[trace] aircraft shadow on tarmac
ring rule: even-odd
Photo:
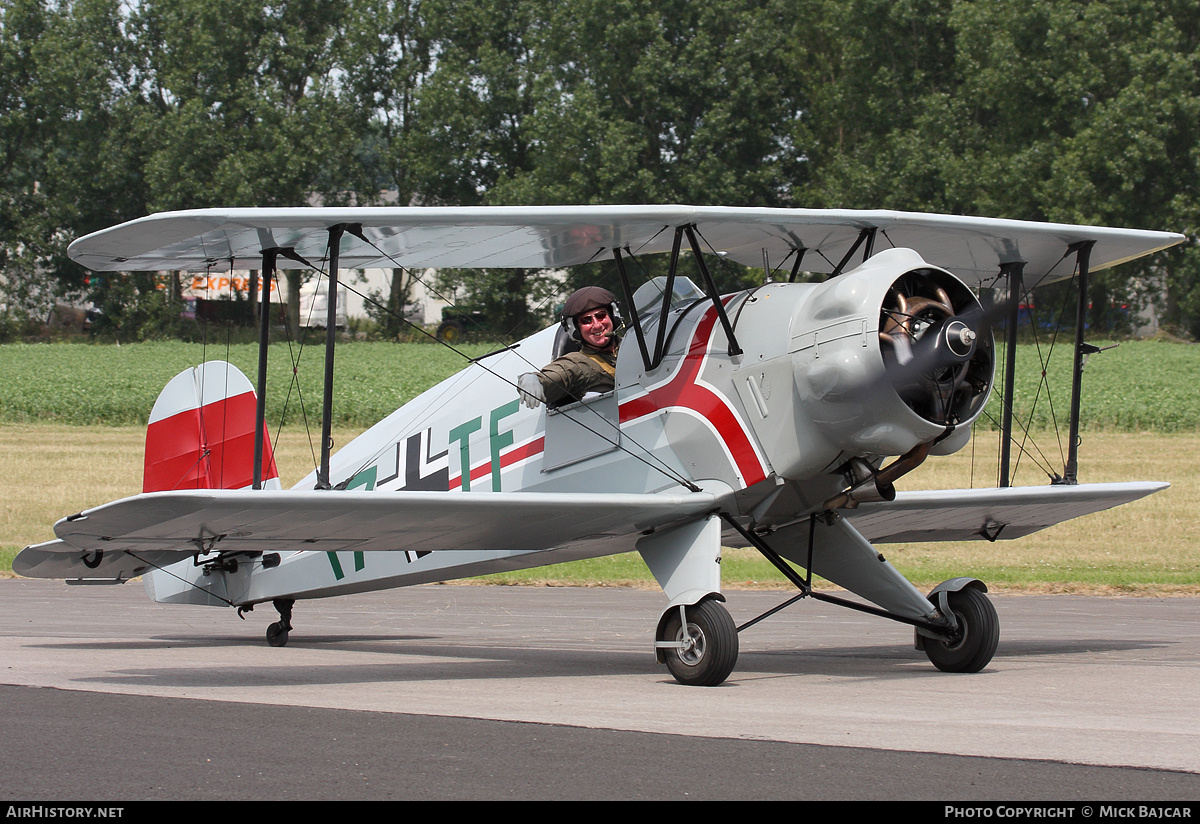
[[[942,677],[951,677],[932,668],[924,654],[910,646],[880,645],[870,646],[775,649],[743,649],[739,661],[739,670],[778,674],[842,675],[886,678],[904,678],[927,675]],[[1003,667],[1005,660],[1019,661],[1037,657],[1058,657],[1115,653],[1166,648],[1168,643],[1102,639],[1027,641],[1006,642],[1002,639],[992,663],[983,673]]]
[[[586,637],[542,637],[536,641],[501,639],[489,644],[468,644],[434,635],[377,635],[358,634],[299,637],[285,649],[264,651],[252,666],[225,659],[219,652],[252,645],[244,636],[205,637],[159,636],[141,641],[95,641],[40,645],[46,648],[98,652],[128,650],[212,649],[215,653],[201,665],[190,667],[142,667],[83,677],[81,681],[149,686],[211,687],[289,686],[389,682],[577,677],[666,676],[650,651],[627,651],[611,640],[601,649],[585,649]],[[885,680],[951,676],[935,671],[922,653],[907,645],[889,645],[774,648],[744,647],[739,668],[728,683],[736,685],[741,675],[837,676]],[[1169,643],[1103,639],[1002,641],[990,671],[1004,666],[1005,659],[1106,654],[1163,648]],[[403,660],[367,664],[345,661],[343,655],[391,655]],[[294,653],[310,653],[316,650],[329,653],[329,662],[314,666],[310,654],[299,658]]]
[[[630,653],[527,650],[490,646],[440,648],[393,645],[386,651],[412,660],[366,664],[349,664],[332,657],[327,665],[313,666],[311,658],[290,662],[282,657],[257,665],[224,665],[215,659],[209,667],[151,667],[117,670],[110,673],[77,679],[88,682],[147,686],[224,687],[345,685],[367,683],[539,678],[640,675],[668,676],[655,662],[652,655]],[[370,645],[358,651],[383,652],[382,648]]]
[[[139,640],[101,640],[48,643],[28,646],[32,648],[57,649],[97,650],[122,649],[147,651],[186,648],[202,649],[215,648],[235,648],[262,645],[257,639],[249,639],[244,636],[169,636],[161,635]],[[365,650],[351,645],[356,643],[387,644],[402,642],[436,641],[440,636],[430,635],[405,634],[401,635],[345,635],[333,637],[310,637],[301,642],[292,642],[293,647],[334,646],[356,651],[388,651],[385,649],[375,649]]]

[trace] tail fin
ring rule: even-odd
[[[234,366],[223,361],[210,361],[179,374],[164,387],[153,408],[147,428],[143,492],[186,489],[240,489],[253,485],[256,395],[248,379]],[[264,488],[281,488],[269,438],[264,427],[262,454],[262,478]]]

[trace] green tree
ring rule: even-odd
[[[536,103],[534,91],[549,66],[540,47],[552,4],[546,0],[426,0],[422,6],[424,29],[435,64],[418,93],[418,130],[413,142],[412,166],[421,182],[419,201],[427,205],[451,204],[462,205],[514,204],[523,202],[497,189],[502,179],[529,171],[535,161],[530,147],[529,122]],[[483,309],[496,332],[507,337],[530,333],[533,319],[528,298],[548,286],[548,273],[533,269],[452,271],[439,273],[439,288],[457,295],[460,301]]]
[[[356,191],[373,192],[357,154],[370,114],[356,108],[339,86],[336,52],[348,14],[345,4],[300,0],[253,5],[233,0],[142,0],[130,21],[140,54],[140,82],[150,110],[138,125],[148,153],[145,165],[150,211],[213,206],[304,206],[316,195],[328,203],[348,202]],[[298,327],[299,289],[307,273],[288,268],[288,315],[294,330]]]
[[[427,35],[421,0],[363,0],[350,6],[344,32],[337,48],[338,63],[344,78],[342,90],[358,113],[370,116],[361,133],[359,155],[366,180],[358,191],[360,202],[371,202],[377,193],[387,193],[398,206],[418,203],[425,193],[419,146],[418,98],[433,63],[432,46]],[[367,310],[386,336],[393,337],[404,330],[403,309],[409,302],[416,274],[394,266],[385,292],[370,295],[375,304]]]
[[[532,53],[541,56],[538,73],[526,84],[525,164],[513,166],[498,178],[489,196],[520,203],[721,203],[729,205],[781,205],[789,202],[796,168],[790,126],[798,112],[797,88],[787,79],[784,60],[789,47],[782,24],[788,13],[786,3],[737,0],[714,4],[641,0],[575,0],[548,8],[544,25],[534,28]]]
[[[6,311],[24,315],[26,310],[44,302],[40,288],[33,282],[47,248],[47,239],[32,217],[45,211],[45,197],[39,186],[40,147],[44,141],[45,122],[34,94],[38,84],[37,67],[33,54],[49,22],[47,12],[41,0],[15,0],[0,7],[0,74],[5,80],[0,86],[0,196],[0,268],[5,276]]]
[[[788,4],[745,0],[715,4],[640,0],[548,2],[544,0],[475,0],[466,4],[429,3],[428,27],[438,47],[438,64],[421,93],[421,114],[435,167],[427,174],[436,202],[530,204],[577,203],[719,203],[743,205],[782,205],[789,202],[796,165],[789,134],[798,102],[783,73],[787,45],[781,25]],[[552,285],[541,272],[456,273],[454,284],[501,318],[505,329],[515,329],[527,297],[546,310]],[[614,285],[610,263],[576,275]],[[480,19],[499,21],[480,29]]]
[[[801,197],[812,206],[888,208],[1195,232],[1197,178],[1197,7],[1172,0],[1121,0],[1111,3],[1059,0],[1023,4],[1014,0],[908,0],[896,3],[855,0],[839,4],[812,3],[796,33],[795,72],[808,79],[808,108],[797,122],[797,143],[806,141],[809,175]],[[1108,324],[1111,303],[1130,301],[1139,288],[1165,282],[1169,317],[1182,317],[1196,301],[1196,266],[1188,249],[1095,276],[1092,285],[1093,323]]]
[[[953,16],[962,89],[959,97],[970,116],[959,120],[967,142],[957,175],[961,192],[977,191],[973,206],[983,213],[1038,220],[1185,231],[1195,237],[1200,169],[1195,161],[1200,131],[1200,89],[1197,42],[1200,10],[1193,4],[1163,0],[1123,0],[1102,4],[1065,0],[1032,4],[998,0],[984,4],[957,3]],[[1110,313],[1113,303],[1134,302],[1139,290],[1166,291],[1166,321],[1178,324],[1184,319],[1178,308],[1200,297],[1197,266],[1189,250],[1178,250],[1096,276],[1091,288],[1093,325],[1108,326],[1119,320]]]
[[[335,76],[334,45],[344,18],[341,4],[304,0],[253,5],[227,0],[142,0],[132,21],[141,58],[142,87],[155,112],[144,137],[150,148],[146,171],[151,187],[150,206],[156,210],[219,205],[230,206],[306,205],[314,193],[335,201],[348,198],[352,152],[366,119],[341,97]]]
[[[17,0],[0,8],[0,73],[5,79],[0,95],[0,259],[7,281],[7,297],[23,311],[43,316],[56,299],[84,290],[86,272],[66,258],[66,246],[74,237],[142,213],[145,189],[139,173],[141,147],[129,126],[137,105],[131,104],[132,64],[124,29],[125,21],[119,0]]]
[[[0,6],[0,263],[7,280],[6,301],[41,313],[58,295],[82,288],[85,273],[64,258],[68,239],[149,211],[206,206],[376,202],[384,189],[401,204],[708,203],[743,205],[906,209],[1200,232],[1200,7],[1182,0],[1038,0],[723,0],[701,5],[677,0],[360,0],[346,5],[313,0],[275,0],[254,6],[227,0],[10,0]],[[1133,284],[1166,291],[1165,319],[1200,336],[1200,253],[1195,245],[1094,279],[1096,312],[1128,296]],[[516,333],[555,282],[533,271],[447,274],[467,302],[484,303],[502,328]],[[408,278],[397,277],[385,301],[402,307]],[[579,277],[612,278],[609,261],[581,271]]]

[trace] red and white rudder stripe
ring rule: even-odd
[[[223,361],[210,361],[179,374],[164,387],[152,410],[147,429],[143,492],[187,489],[243,489],[253,485],[256,395],[247,377],[234,366]],[[280,484],[269,438],[264,430],[262,457],[263,488],[279,490]]]

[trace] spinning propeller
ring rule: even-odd
[[[989,319],[973,294],[957,280],[943,277],[936,270],[919,270],[906,273],[893,284],[881,308],[880,341],[889,378],[903,401],[917,414],[935,424],[954,425],[976,414],[986,398],[993,372],[994,356]]]

